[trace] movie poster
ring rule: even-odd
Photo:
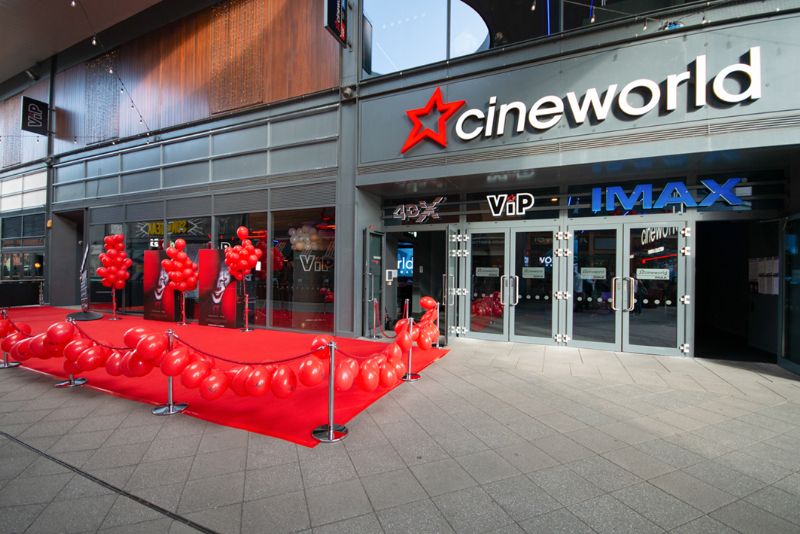
[[[230,328],[238,328],[242,320],[237,303],[237,281],[231,277],[227,267],[224,262],[224,250],[201,249],[198,256],[199,268],[199,307],[198,322],[202,325],[224,326]]]
[[[144,319],[176,322],[179,318],[179,304],[176,297],[176,292],[168,288],[169,279],[160,262],[167,257],[164,250],[149,250],[144,252],[144,274],[143,279],[144,301]]]

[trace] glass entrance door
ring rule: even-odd
[[[383,271],[384,233],[365,229],[364,248],[365,267],[364,292],[363,335],[367,337],[379,337],[382,318],[383,302]]]
[[[507,268],[507,260],[508,231],[479,232],[470,232],[468,262],[469,288],[471,297],[469,306],[469,332],[473,337],[506,341],[508,337],[508,306],[515,303],[514,295],[509,301],[510,278]]]
[[[560,259],[554,252],[554,229],[550,228],[535,231],[519,230],[512,231],[510,245],[512,254],[509,284],[511,339],[515,341],[524,341],[536,343],[553,343],[555,334],[558,329],[559,301],[554,298],[554,289],[558,287]]]
[[[681,222],[627,223],[604,226],[575,226],[570,228],[570,245],[571,267],[567,282],[568,305],[567,309],[566,334],[571,346],[654,354],[680,354],[685,347],[685,320],[684,305],[686,292],[685,269],[686,236]]]

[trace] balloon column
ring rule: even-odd
[[[242,281],[242,290],[244,294],[244,310],[245,326],[243,331],[250,331],[249,326],[249,297],[244,284],[244,279],[255,268],[263,254],[263,249],[255,247],[249,237],[249,230],[244,226],[240,226],[236,232],[242,243],[225,249],[225,263],[232,277],[238,281]]]
[[[198,277],[197,266],[189,257],[185,250],[186,244],[185,240],[179,238],[175,241],[174,245],[167,248],[166,253],[169,259],[162,260],[162,265],[169,278],[168,288],[181,292],[181,324],[186,325],[185,310],[185,292],[194,290],[197,286]]]
[[[132,264],[132,260],[128,258],[125,251],[124,236],[121,234],[109,235],[104,237],[104,244],[105,252],[98,255],[101,262],[102,266],[97,268],[96,274],[101,277],[101,282],[103,286],[111,289],[112,297],[112,316],[109,320],[117,320],[121,319],[117,315],[116,290],[123,289],[130,276],[128,270]]]

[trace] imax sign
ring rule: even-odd
[[[741,182],[741,178],[731,178],[721,184],[712,179],[701,180],[700,182],[708,192],[702,200],[697,201],[683,182],[668,182],[654,201],[653,184],[641,184],[636,186],[630,194],[626,193],[622,186],[601,187],[593,188],[592,193],[592,211],[596,213],[603,211],[610,212],[616,211],[618,204],[624,211],[632,211],[640,202],[642,210],[657,209],[662,209],[672,205],[690,207],[708,207],[721,200],[732,206],[739,206],[744,204],[743,200],[736,195],[734,188]]]

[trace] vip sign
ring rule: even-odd
[[[493,217],[512,216],[520,216],[524,214],[534,206],[534,198],[532,194],[528,193],[518,193],[516,194],[509,194],[487,195],[487,201],[489,205],[490,211]]]
[[[323,260],[323,258],[318,257],[314,255],[299,255],[299,257],[303,271],[308,272],[325,272],[329,271],[329,268]]]
[[[507,121],[510,117],[514,133],[521,134],[529,127],[538,132],[549,130],[565,119],[576,127],[588,121],[603,122],[614,107],[628,117],[640,117],[660,108],[669,113],[678,109],[678,92],[681,85],[686,84],[693,96],[693,106],[697,109],[707,106],[709,85],[714,97],[724,104],[733,104],[761,99],[761,60],[760,47],[751,47],[748,52],[748,63],[735,63],[722,68],[708,84],[707,55],[698,55],[688,70],[669,75],[661,82],[644,78],[634,79],[620,88],[620,84],[614,83],[599,89],[595,87],[587,89],[582,97],[571,91],[566,93],[566,98],[556,95],[542,96],[529,105],[521,101],[498,104],[496,96],[489,96],[487,109],[470,108],[458,115],[455,126],[456,136],[463,141],[471,141],[480,137],[489,138],[502,137],[506,132]],[[465,100],[445,102],[438,86],[424,107],[405,112],[412,123],[412,129],[401,150],[403,154],[426,139],[447,148],[447,134],[446,121],[467,104]],[[421,118],[431,114],[435,108],[439,115],[435,130],[423,126]],[[728,79],[739,81],[739,92],[732,92],[725,86]]]

